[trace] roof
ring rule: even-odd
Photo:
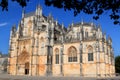
[[[75,23],[74,22],[73,27],[76,27],[80,25],[87,26],[91,26],[91,23],[83,22],[83,25],[82,22],[77,22],[79,23]],[[94,27],[95,27],[94,23],[93,26]],[[70,24],[69,28],[71,26]]]
[[[25,18],[35,15],[35,12],[30,12],[25,14]]]

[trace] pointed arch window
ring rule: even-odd
[[[68,62],[77,62],[77,51],[75,47],[70,47],[68,50],[69,54],[68,52]]]
[[[55,50],[55,64],[59,64],[59,49],[57,47]]]
[[[93,61],[93,49],[94,48],[90,47],[88,49],[88,61]]]

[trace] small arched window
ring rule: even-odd
[[[93,49],[90,45],[90,47],[88,47],[88,61],[93,61]]]
[[[68,62],[77,62],[77,51],[75,47],[70,47],[68,50],[69,54],[68,52]]]
[[[59,49],[57,47],[55,50],[55,64],[59,64]]]

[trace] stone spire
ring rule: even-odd
[[[12,36],[14,37],[16,34],[16,29],[17,31],[15,23],[12,27]]]
[[[51,44],[53,47],[54,43],[54,23],[52,21],[51,28],[52,32],[51,37]]]
[[[25,16],[25,11],[23,7],[22,14],[22,20]]]
[[[92,23],[90,23],[93,28],[94,23],[93,22],[93,18],[91,22]]]
[[[42,8],[39,3],[36,8],[36,15],[38,16],[42,16]]]
[[[62,23],[62,29],[64,29],[64,23]]]
[[[72,21],[71,27],[75,26],[74,25],[74,22]]]
[[[81,20],[81,24],[83,25],[84,24],[83,17]]]
[[[51,13],[49,13],[47,20],[48,22],[52,23],[53,22],[53,18]]]
[[[102,31],[101,26],[102,25],[98,24],[98,30]]]
[[[64,24],[63,22],[61,28],[62,26],[61,36],[61,40],[63,44],[64,42]]]
[[[59,24],[58,23],[57,19],[56,18],[55,25]]]

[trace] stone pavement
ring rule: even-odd
[[[2,74],[1,72],[0,76],[0,80],[120,80],[120,75],[119,77],[109,78],[96,78],[82,77],[54,77],[50,76],[46,77],[36,76],[17,76],[19,75],[16,76],[10,75],[6,73]]]

